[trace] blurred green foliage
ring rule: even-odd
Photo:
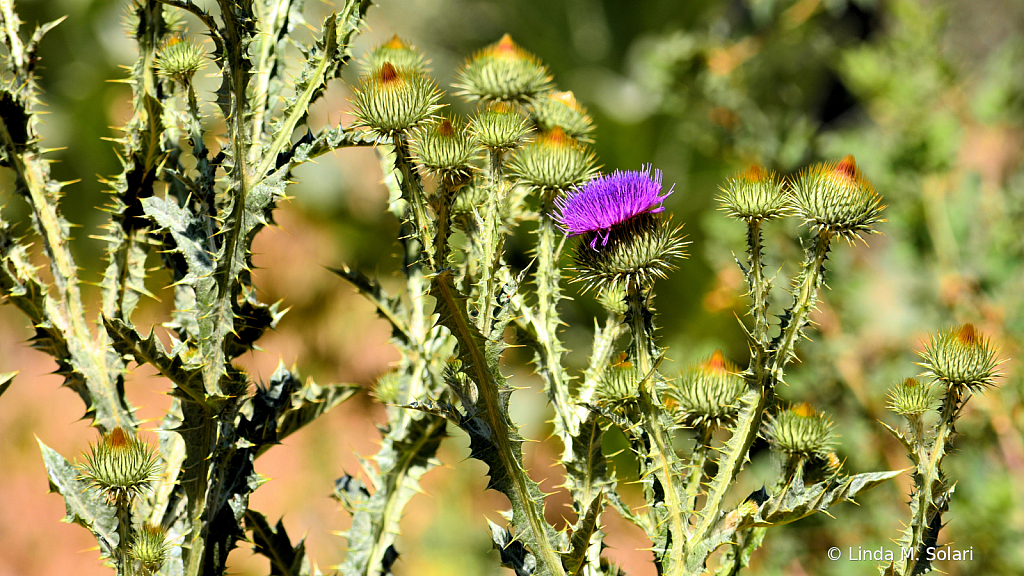
[[[666,205],[686,224],[693,253],[678,272],[657,287],[662,339],[678,362],[698,359],[719,346],[741,364],[747,349],[734,314],[743,314],[742,281],[730,253],[742,250],[742,230],[715,211],[714,195],[724,177],[754,161],[789,175],[812,161],[853,155],[889,205],[883,237],[866,247],[835,252],[831,289],[822,295],[815,341],[803,344],[806,369],[796,369],[782,397],[810,401],[834,414],[841,434],[839,454],[858,470],[908,466],[900,449],[875,420],[897,421],[883,409],[889,385],[913,373],[913,353],[926,332],[961,322],[974,322],[1003,347],[1003,355],[1018,359],[1024,342],[1024,172],[1024,4],[1008,0],[666,0],[635,3],[610,0],[423,0],[415,2],[384,1],[370,12],[371,30],[358,39],[357,54],[397,33],[433,57],[434,75],[446,84],[465,55],[507,33],[548,63],[564,89],[572,90],[596,120],[595,148],[605,168],[635,169],[652,162],[677,189]],[[59,162],[53,170],[57,180],[84,178],[69,189],[62,208],[68,220],[81,226],[75,250],[90,279],[102,244],[88,239],[99,225],[103,185],[95,178],[120,170],[110,138],[128,115],[129,88],[106,80],[125,76],[118,68],[134,60],[133,48],[122,31],[122,2],[109,0],[23,0],[18,9],[29,26],[67,15],[70,20],[49,34],[42,46],[41,82],[50,114],[44,136]],[[938,565],[949,574],[1024,574],[1024,499],[1020,487],[1024,472],[1024,391],[1017,359],[1006,366],[1002,387],[969,402],[948,472],[958,484],[943,539],[976,550],[973,563]],[[758,574],[864,574],[874,569],[864,563],[828,562],[824,552],[831,546],[889,547],[902,528],[906,485],[891,484],[865,497],[864,507],[845,506],[842,524],[822,514],[771,532],[751,571]],[[358,187],[367,182],[327,161],[297,171],[296,208],[334,235],[349,260],[390,270],[397,266],[389,243],[374,240],[394,236],[396,224],[380,209],[364,208]],[[582,365],[595,304],[583,295],[564,305],[570,358]],[[798,248],[786,240],[795,230],[768,229],[769,265],[788,273],[798,262]],[[435,531],[419,552],[441,560],[461,544],[446,536],[459,531]],[[741,479],[756,490],[772,465],[765,449]],[[463,560],[466,573],[492,569],[495,563]],[[311,3],[309,22],[330,7]],[[431,522],[442,527],[453,520],[441,512]],[[311,305],[296,311],[300,317],[323,309]],[[621,456],[620,477],[628,474],[628,457]],[[438,500],[458,492],[445,487]],[[321,110],[335,120],[341,110]]]

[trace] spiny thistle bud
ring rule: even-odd
[[[366,127],[382,136],[391,136],[395,133],[405,131],[432,117],[439,108],[440,93],[433,81],[419,71],[399,69],[389,62],[384,62],[381,67],[370,74],[362,77],[360,86],[355,92],[353,102],[356,121],[353,125]]]
[[[681,375],[677,385],[670,388],[669,393],[677,402],[678,410],[683,413],[683,423],[690,428],[705,425],[718,427],[729,423],[739,410],[738,399],[746,389],[746,384],[736,365],[726,359],[721,351],[715,351],[710,357],[691,367]]]
[[[380,376],[377,380],[372,389],[371,394],[377,401],[385,405],[398,403],[401,392],[402,381],[400,373],[396,371],[391,371]]]
[[[149,489],[153,481],[157,478],[158,464],[154,450],[145,443],[118,426],[104,436],[98,444],[90,446],[90,450],[86,457],[86,463],[79,466],[80,478],[90,486],[101,490],[112,504],[124,506],[128,504],[133,497]]]
[[[596,392],[600,399],[609,402],[616,402],[635,397],[637,393],[639,384],[644,375],[639,372],[632,363],[626,360],[626,355],[622,354],[617,361],[606,369],[600,380]]]
[[[817,232],[823,230],[852,242],[863,234],[875,232],[871,226],[882,221],[881,212],[885,207],[881,202],[881,198],[858,168],[852,156],[848,155],[837,163],[823,163],[812,166],[801,174],[793,183],[793,198],[797,213]]]
[[[452,215],[470,215],[482,205],[487,198],[487,188],[472,183],[461,188],[455,198],[452,207]]]
[[[825,456],[833,443],[833,424],[827,415],[818,412],[808,404],[803,403],[788,409],[783,410],[767,418],[764,427],[764,435],[774,447],[788,454],[808,456],[814,455]]]
[[[510,102],[515,101],[524,102],[549,89],[551,78],[546,67],[534,56],[521,48],[507,34],[496,43],[486,47],[472,56],[458,73],[458,80],[454,86],[461,90],[458,94],[470,101],[480,100]]]
[[[155,64],[157,72],[161,75],[175,80],[183,84],[189,84],[193,77],[203,66],[205,53],[201,47],[191,41],[177,37],[173,37],[165,42],[156,55]]]
[[[131,557],[140,563],[144,569],[145,573],[155,573],[160,569],[167,557],[170,549],[170,545],[166,537],[166,531],[162,526],[145,523],[136,533],[129,550]]]
[[[478,112],[471,122],[470,131],[481,146],[500,153],[519,147],[523,142],[530,129],[529,121],[514,105],[503,102],[499,102],[488,105]]]
[[[590,141],[589,135],[593,129],[592,119],[588,116],[585,109],[576,100],[572,92],[555,91],[536,98],[529,107],[532,118],[541,130],[549,131],[557,127],[561,128],[565,134],[573,138],[588,142]]]
[[[418,127],[410,131],[410,150],[414,160],[428,174],[449,186],[459,187],[465,184],[470,178],[474,169],[472,162],[479,150],[476,143],[467,130],[463,121],[458,118],[442,117],[435,121]]]
[[[718,199],[730,217],[746,221],[768,220],[789,215],[791,211],[791,200],[784,190],[784,182],[773,172],[765,170],[757,165],[753,165],[743,172],[731,178],[721,190],[722,194]]]
[[[515,152],[509,164],[509,170],[525,184],[536,190],[547,191],[556,191],[567,190],[592,178],[597,170],[594,153],[577,141],[565,135],[561,128],[557,127],[550,132],[543,133],[530,143]]]
[[[979,391],[995,385],[995,378],[1002,375],[996,369],[1003,361],[997,359],[997,349],[971,323],[936,333],[925,346],[925,350],[920,353],[924,361],[920,365],[927,369],[925,374],[938,380],[951,387],[966,387],[973,391]]]
[[[901,383],[896,385],[889,394],[888,408],[898,414],[906,416],[923,414],[936,406],[935,386],[933,382],[922,383],[915,378],[907,378]]]
[[[626,300],[626,294],[625,287],[621,285],[616,285],[611,287],[601,290],[597,296],[598,301],[602,307],[611,312],[618,314],[626,314],[628,307]]]
[[[427,72],[427,61],[421,52],[395,35],[387,42],[371,50],[364,58],[360,65],[363,74],[372,74],[382,67],[384,63],[389,63],[398,70],[408,71],[423,74]]]
[[[594,289],[604,290],[622,288],[640,288],[648,286],[657,278],[666,278],[669,271],[676,269],[673,260],[687,256],[683,248],[687,243],[681,233],[682,226],[673,226],[670,219],[664,220],[652,214],[643,214],[622,224],[614,226],[605,233],[608,242],[597,251],[589,246],[595,241],[577,243],[574,254],[575,266],[570,269],[578,275],[571,281],[584,283],[584,292]]]

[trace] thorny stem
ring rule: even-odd
[[[714,430],[712,426],[706,423],[698,425],[695,443],[691,456],[689,474],[686,480],[686,493],[685,510],[687,514],[691,513],[696,510],[697,500],[700,494],[704,475],[704,471],[711,449],[711,442]]]
[[[561,299],[560,288],[561,275],[559,260],[565,241],[565,236],[559,233],[551,213],[553,206],[549,197],[545,197],[542,205],[538,230],[536,282],[538,301],[534,324],[538,340],[542,346],[543,362],[549,386],[548,395],[554,407],[556,416],[556,429],[560,429],[571,435],[577,434],[579,424],[573,414],[566,375],[562,367],[562,350],[556,331],[560,322],[557,307]]]
[[[499,230],[503,210],[502,205],[505,200],[501,195],[504,191],[500,184],[502,176],[502,153],[498,151],[488,150],[489,157],[486,199],[482,208],[481,220],[482,224],[476,243],[478,250],[479,262],[471,263],[478,267],[478,292],[475,308],[478,315],[476,321],[477,327],[485,337],[489,338],[491,325],[490,312],[497,288],[496,274],[501,263],[501,255],[503,250],[504,236]]]
[[[918,464],[915,476],[914,515],[911,521],[912,539],[907,548],[917,551],[912,557],[903,559],[905,564],[897,573],[907,575],[916,574],[918,563],[927,557],[925,551],[926,535],[932,528],[937,515],[941,515],[948,507],[949,493],[942,476],[941,463],[951,445],[950,439],[954,431],[954,424],[961,408],[962,390],[956,386],[950,386],[944,397],[939,421],[936,425],[931,450],[927,450],[920,417],[908,418],[918,453]]]
[[[114,504],[116,517],[118,522],[118,543],[114,553],[118,576],[130,576],[132,572],[129,550],[131,534],[131,501],[123,497],[118,497]]]
[[[759,352],[768,346],[768,307],[769,287],[764,277],[763,249],[761,225],[763,221],[755,219],[748,222],[748,281],[752,300],[751,305],[751,314],[754,320],[754,329],[753,334]]]
[[[420,242],[422,252],[425,256],[426,262],[433,267],[434,261],[434,256],[432,252],[433,244],[430,240],[430,222],[428,218],[422,190],[418,184],[418,179],[409,161],[409,155],[408,144],[403,134],[397,132],[393,138],[394,151],[395,155],[395,167],[399,170],[403,184],[402,188],[403,194],[408,196],[404,199],[409,203],[413,217],[412,223],[415,228],[415,236]]]
[[[772,345],[774,349],[769,355],[756,354],[747,370],[748,389],[740,398],[741,409],[731,436],[724,446],[717,473],[711,483],[706,502],[700,514],[700,520],[690,542],[699,544],[705,541],[718,524],[722,505],[729,488],[747,460],[750,448],[758,436],[762,416],[772,397],[775,383],[783,380],[784,368],[795,356],[793,350],[805,324],[807,316],[817,302],[817,293],[824,281],[824,263],[827,257],[831,234],[822,228],[814,238],[813,243],[806,252],[803,267],[795,288],[793,305],[787,312],[790,319]],[[686,567],[691,575],[703,573],[705,559],[713,551],[698,545],[691,548]],[[759,253],[752,240],[751,255]],[[755,318],[766,311],[756,310]],[[758,263],[752,259],[752,269]],[[767,301],[762,301],[761,305],[767,306]]]
[[[656,350],[653,340],[653,327],[646,289],[631,283],[627,286],[626,304],[627,308],[626,320],[630,327],[633,337],[630,348],[630,356],[642,380],[638,391],[642,417],[641,425],[650,442],[650,449],[645,459],[650,461],[648,472],[654,472],[656,480],[661,483],[666,501],[665,506],[670,524],[668,548],[658,555],[680,560],[672,562],[673,573],[679,573],[683,566],[682,561],[686,544],[686,521],[681,497],[683,493],[678,484],[681,479],[674,464],[678,462],[672,442],[672,433],[663,426],[661,419],[664,413],[655,389],[655,358]],[[649,502],[649,512],[654,515],[657,507],[654,502]]]

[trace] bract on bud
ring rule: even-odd
[[[531,142],[515,151],[509,164],[509,171],[524,183],[535,190],[546,192],[563,191],[587,181],[594,176],[597,170],[594,153],[577,141],[565,135],[559,127],[550,132],[541,134]]]
[[[727,181],[718,200],[729,216],[749,222],[757,220],[764,221],[786,216],[792,212],[791,199],[784,189],[785,185],[775,172],[765,170],[756,164]]]
[[[167,539],[165,530],[162,526],[145,523],[135,534],[129,549],[130,556],[140,563],[148,574],[157,573],[167,558],[170,550],[170,544]]]
[[[934,382],[923,383],[914,378],[906,378],[903,382],[896,385],[889,394],[887,407],[894,412],[906,416],[923,414],[936,406],[937,402]]]
[[[103,436],[100,442],[91,446],[85,463],[79,466],[80,478],[89,485],[103,492],[111,503],[117,505],[127,505],[133,497],[149,489],[153,481],[157,478],[158,464],[154,450],[145,443],[118,426]]]
[[[792,185],[793,198],[797,214],[817,232],[823,231],[851,242],[866,233],[876,232],[871,226],[882,221],[881,212],[885,207],[881,202],[881,198],[856,165],[853,157],[848,155],[838,163],[823,163],[812,166],[798,176]]]
[[[157,71],[160,75],[173,79],[183,84],[190,83],[193,77],[202,67],[204,63],[205,52],[199,45],[180,37],[173,37],[165,42],[162,47],[158,50],[154,64]]]
[[[587,115],[585,108],[577,102],[572,92],[553,91],[545,94],[534,99],[529,106],[531,116],[540,129],[544,131],[550,131],[557,127],[561,128],[566,135],[582,141],[590,142],[589,136],[593,129],[593,125],[591,117]]]
[[[440,93],[433,81],[420,72],[412,70],[400,69],[389,62],[384,62],[380,68],[369,74],[362,77],[359,88],[355,90],[352,100],[356,119],[355,126],[367,127],[381,136],[391,136],[396,133],[406,131],[431,118],[439,108]]]
[[[515,105],[503,102],[499,102],[484,106],[472,120],[470,126],[470,131],[479,144],[495,152],[504,152],[519,147],[524,141],[531,128],[528,119],[518,109]]]
[[[920,365],[927,369],[925,374],[951,387],[965,387],[973,391],[979,391],[995,385],[995,378],[1001,376],[997,369],[1002,360],[997,359],[998,349],[971,324],[965,324],[956,328],[952,328],[933,335],[920,354],[924,360]]]
[[[467,130],[464,121],[456,117],[442,117],[434,121],[417,127],[410,131],[410,151],[414,160],[425,172],[449,186],[460,187],[469,180],[475,168],[473,162],[479,151],[477,144]]]
[[[818,412],[808,404],[803,403],[787,409],[782,410],[766,419],[763,432],[765,436],[775,448],[791,455],[812,456],[810,455],[826,456],[834,442],[833,423],[827,415]]]
[[[550,88],[551,77],[546,67],[534,56],[521,48],[506,34],[501,40],[479,51],[469,59],[458,73],[458,79],[454,87],[461,89],[458,94],[470,101],[525,102]]]
[[[398,70],[422,74],[427,74],[427,61],[422,53],[395,35],[391,40],[371,50],[359,64],[363,74],[369,75],[380,69],[384,63],[389,63]]]
[[[685,425],[691,427],[706,425],[717,427],[730,423],[739,410],[739,398],[746,388],[746,383],[737,366],[725,358],[721,351],[716,351],[711,356],[699,363],[691,366],[681,374],[677,384],[669,389],[669,393],[676,401]]]

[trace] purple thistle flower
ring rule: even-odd
[[[597,240],[601,240],[602,247],[607,244],[611,228],[645,213],[659,213],[665,209],[660,203],[673,192],[672,188],[665,195],[659,195],[662,189],[662,172],[658,170],[651,171],[651,165],[647,165],[640,171],[616,171],[611,174],[597,177],[576,188],[573,192],[554,201],[559,213],[555,217],[565,234],[570,237],[596,231],[590,243],[592,249],[597,250]]]

